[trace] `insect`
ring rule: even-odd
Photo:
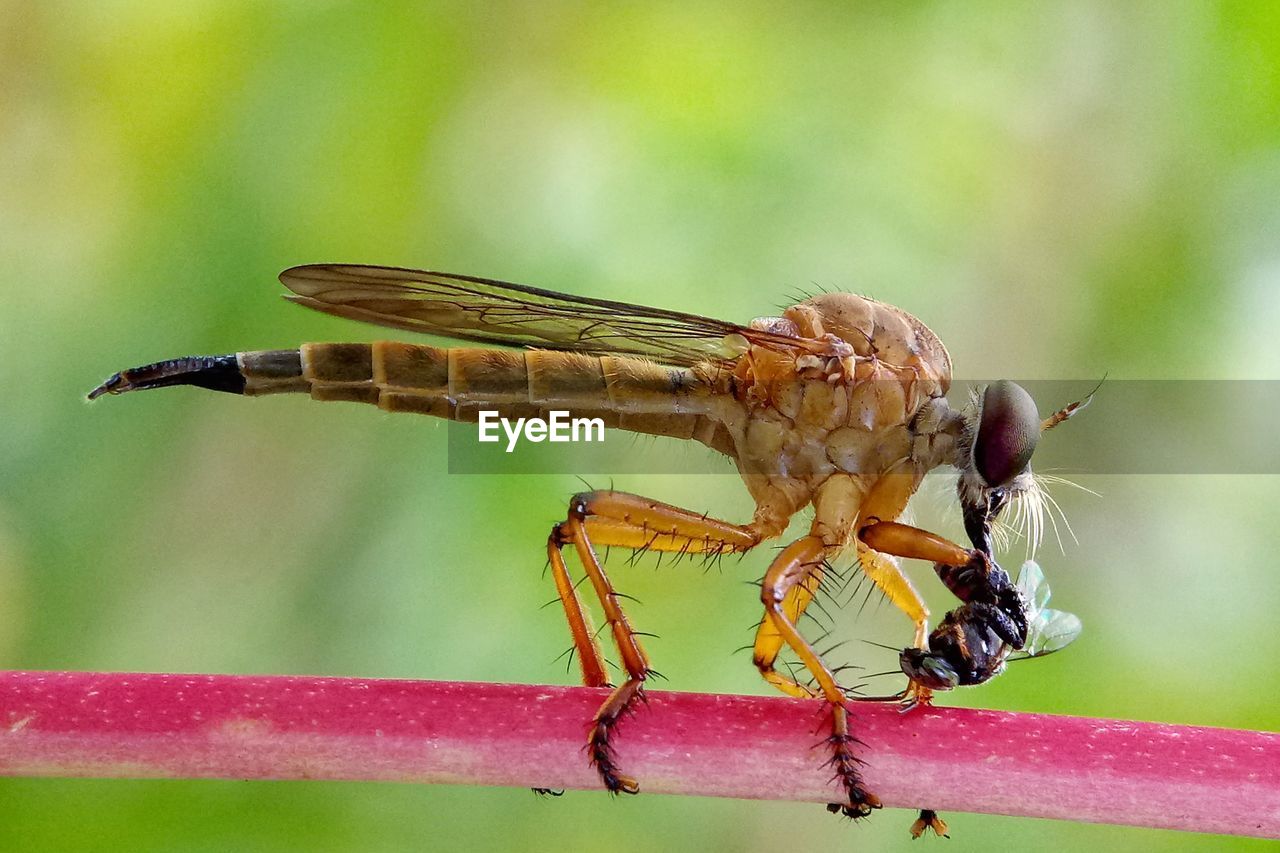
[[[930,635],[927,648],[908,647],[900,653],[900,666],[911,682],[935,691],[985,683],[1001,673],[1015,652],[1028,659],[1056,652],[1073,642],[1082,631],[1082,623],[1075,614],[1046,608],[1051,592],[1039,564],[1028,559],[1022,566],[1015,586],[1006,571],[993,562],[984,575],[940,565],[935,567],[942,581],[965,603],[946,614]],[[928,830],[945,837],[948,824],[932,809],[923,809],[909,831],[917,839]],[[904,710],[915,706],[910,702]]]
[[[1081,633],[1082,623],[1075,614],[1046,608],[1051,593],[1041,568],[1029,559],[1021,567],[1016,585],[1003,569],[993,563],[984,578],[958,577],[967,573],[939,565],[938,572],[944,582],[964,603],[946,615],[930,635],[927,648],[908,647],[900,653],[902,671],[914,682],[936,691],[984,683],[1002,672],[1015,651],[1025,657],[1038,657],[1058,651],[1073,642]]]
[[[88,397],[183,384],[248,396],[291,392],[474,423],[485,409],[509,418],[535,416],[554,408],[603,419],[607,427],[698,441],[733,460],[757,507],[749,523],[733,523],[613,489],[576,494],[545,544],[550,567],[587,686],[612,686],[600,646],[562,552],[573,549],[600,604],[625,675],[590,721],[587,753],[609,791],[637,793],[639,784],[619,767],[613,741],[620,721],[637,702],[652,670],[646,653],[596,552],[600,546],[708,556],[743,553],[782,534],[795,513],[811,505],[814,517],[807,533],[780,550],[760,583],[764,613],[753,646],[753,662],[767,682],[790,696],[825,698],[831,709],[830,760],[846,800],[835,805],[848,816],[865,817],[880,801],[862,786],[843,692],[833,672],[796,627],[838,554],[853,550],[861,569],[915,625],[914,647],[927,648],[929,610],[894,558],[915,558],[974,573],[989,570],[991,524],[1010,501],[1039,494],[1028,464],[1040,433],[1071,416],[1087,399],[1041,420],[1029,395],[1014,383],[994,383],[971,410],[953,410],[945,396],[951,381],[951,360],[941,341],[916,317],[885,303],[847,293],[825,293],[745,325],[643,306],[570,295],[464,275],[360,265],[307,265],[280,274],[291,301],[329,314],[489,345],[484,348],[448,348],[389,341],[368,344],[314,343],[291,349],[179,358],[119,372],[91,392]],[[897,521],[926,473],[945,463],[960,469],[958,494],[972,548]],[[786,646],[800,659],[815,686],[799,682],[774,666]],[[913,680],[914,701],[927,701],[930,687]]]

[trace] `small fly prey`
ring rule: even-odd
[[[1082,408],[1077,402],[1041,420],[1029,395],[1014,383],[994,383],[967,410],[952,409],[945,396],[951,382],[951,361],[941,341],[917,318],[891,305],[847,293],[825,293],[745,325],[636,305],[570,295],[463,275],[360,265],[307,265],[280,274],[292,301],[331,314],[400,329],[477,342],[485,347],[453,348],[389,341],[361,344],[312,343],[292,349],[173,359],[117,373],[88,396],[185,384],[250,396],[293,392],[473,423],[486,410],[506,418],[543,417],[552,409],[603,420],[606,427],[697,441],[732,459],[757,507],[750,522],[732,523],[635,495],[609,490],[573,495],[565,519],[551,530],[546,549],[586,685],[610,686],[606,662],[562,552],[567,546],[576,553],[604,615],[626,676],[594,715],[587,740],[590,759],[608,790],[635,793],[639,785],[619,768],[613,745],[617,724],[640,697],[651,664],[596,553],[600,546],[714,556],[745,552],[784,533],[793,514],[812,506],[809,531],[777,552],[760,585],[764,615],[755,637],[753,662],[767,682],[791,696],[824,698],[831,706],[831,762],[846,800],[837,807],[851,816],[864,816],[880,802],[861,785],[846,709],[847,699],[832,670],[796,627],[838,554],[852,550],[863,573],[915,624],[914,647],[929,649],[928,610],[895,558],[913,558],[974,573],[991,569],[991,526],[1010,500],[1039,496],[1029,463],[1040,433]],[[947,463],[960,470],[957,491],[971,548],[897,521],[927,472]],[[774,666],[785,645],[801,660],[815,686],[800,683]],[[929,684],[916,678],[909,689],[914,701],[927,701]]]
[[[984,683],[1002,672],[1011,655],[1019,653],[1024,657],[1043,656],[1060,650],[1075,640],[1082,631],[1082,623],[1075,614],[1046,608],[1050,597],[1050,588],[1039,565],[1029,559],[1022,566],[1015,586],[1004,570],[993,563],[991,572],[982,584],[957,593],[965,604],[948,613],[930,635],[927,648],[908,647],[901,654],[901,667],[911,680],[934,690],[945,690]]]

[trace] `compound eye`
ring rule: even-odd
[[[900,653],[900,663],[902,671],[913,681],[933,690],[943,691],[953,689],[959,684],[960,678],[955,669],[942,657],[917,648],[907,648]]]
[[[1008,380],[991,383],[984,391],[979,424],[973,447],[973,461],[975,469],[989,487],[995,488],[1006,485],[1027,468],[1038,441],[1040,430],[1040,420],[1033,398],[1020,386]]]

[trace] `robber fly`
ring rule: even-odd
[[[628,431],[696,440],[733,460],[757,506],[747,524],[731,523],[632,494],[609,490],[583,492],[570,498],[566,519],[553,527],[545,549],[587,686],[611,686],[605,660],[561,551],[575,551],[602,609],[626,675],[593,716],[587,753],[609,791],[635,793],[639,784],[620,770],[612,744],[618,723],[640,698],[651,664],[596,553],[600,546],[706,555],[740,554],[784,533],[793,514],[811,504],[815,515],[808,533],[780,550],[760,583],[764,616],[755,637],[753,662],[767,682],[791,696],[823,697],[831,704],[831,763],[848,801],[838,805],[849,814],[865,817],[880,801],[861,785],[848,724],[846,698],[833,673],[796,626],[836,555],[854,549],[860,568],[915,625],[915,647],[926,648],[929,611],[894,557],[918,558],[956,568],[988,566],[990,524],[1010,500],[1037,492],[1028,463],[1039,435],[1083,406],[1077,402],[1041,421],[1027,393],[1011,383],[988,387],[980,406],[954,411],[945,397],[951,381],[951,361],[941,341],[917,318],[893,306],[847,293],[823,293],[749,325],[454,274],[357,265],[306,265],[287,270],[279,277],[296,303],[337,316],[485,344],[487,348],[451,348],[387,341],[364,344],[304,344],[300,348],[173,359],[117,373],[88,397],[184,384],[248,396],[291,392],[474,423],[482,409],[510,418],[540,416],[554,407]],[[896,521],[927,472],[946,463],[960,469],[958,493],[972,549]],[[817,687],[801,684],[774,667],[784,645],[798,655]],[[928,686],[915,681],[917,698],[927,698]]]

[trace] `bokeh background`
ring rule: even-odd
[[[279,301],[275,272],[292,264],[337,259],[453,270],[747,321],[809,286],[862,291],[917,313],[947,342],[960,378],[1280,379],[1280,7],[1270,2],[794,5],[620,4],[9,2],[0,6],[0,660],[9,668],[288,673],[572,683],[561,660],[568,638],[542,570],[544,536],[580,483],[571,475],[449,475],[443,426],[421,419],[291,397],[248,401],[188,389],[85,404],[82,394],[113,370],[166,357],[380,335]],[[1279,643],[1274,545],[1280,477],[1120,474],[1067,472],[1099,496],[1068,488],[1056,493],[1078,537],[1041,549],[1059,604],[1082,615],[1087,631],[1072,649],[945,701],[1000,708],[1276,730]],[[324,783],[0,780],[0,845],[6,849],[253,850],[905,848],[906,811],[850,826],[814,805],[575,793],[550,802],[519,790]],[[721,573],[616,563],[619,586],[646,603],[632,612],[673,689],[766,693],[743,651],[758,610],[750,587],[769,559],[765,549]],[[954,813],[949,849],[1254,849],[1260,842]],[[751,506],[734,477],[621,475],[615,486],[738,520]],[[902,646],[910,626],[886,606],[840,617],[859,636]],[[917,518],[950,533],[958,530],[943,480],[917,501]],[[847,658],[875,670],[893,665],[888,652],[854,642]],[[951,605],[926,566],[910,570],[939,613]],[[702,453],[654,440],[634,453]],[[1085,417],[1107,419],[1102,398]]]

